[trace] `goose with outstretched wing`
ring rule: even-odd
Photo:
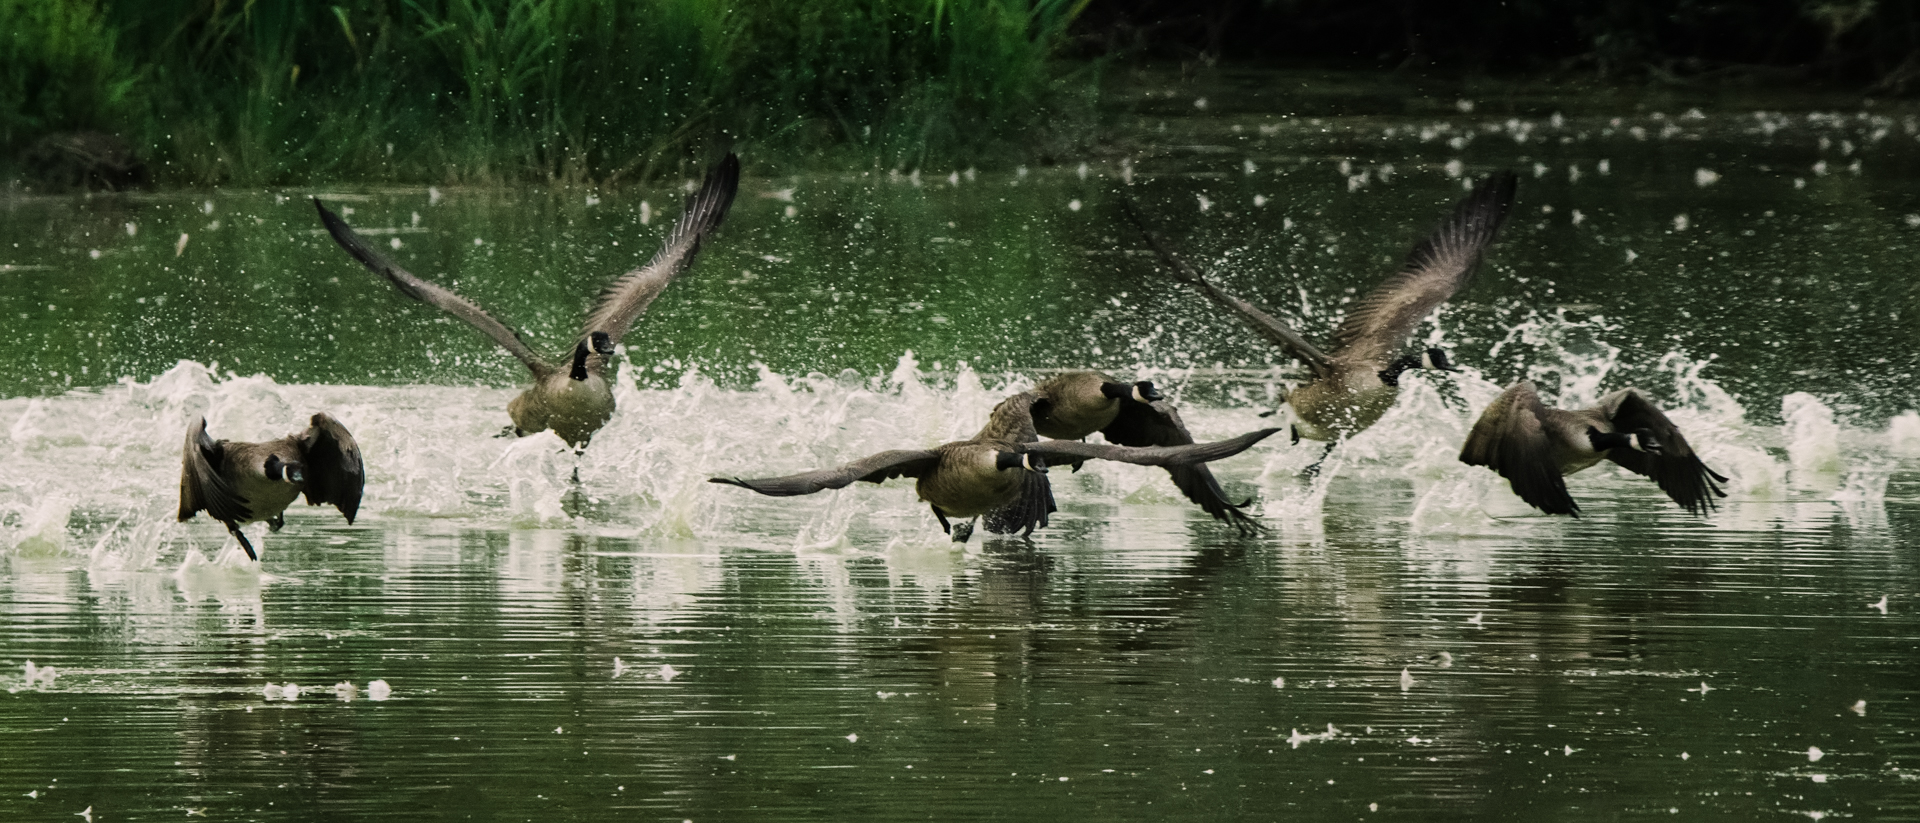
[[[569,356],[555,361],[540,357],[519,335],[475,303],[442,286],[413,275],[377,251],[317,198],[313,201],[329,233],[344,250],[370,270],[388,280],[406,296],[441,309],[473,325],[522,362],[531,373],[534,384],[511,401],[508,410],[514,432],[522,436],[550,429],[576,449],[584,449],[594,434],[611,418],[615,407],[608,366],[616,347],[635,321],[675,277],[687,269],[706,239],[723,223],[737,192],[740,170],[738,158],[730,153],[709,172],[656,254],[648,263],[615,279],[598,297]]]
[[[1063,440],[1036,440],[1030,410],[1034,397],[1025,393],[1007,399],[995,408],[986,427],[973,438],[924,449],[884,451],[837,467],[784,476],[754,479],[715,476],[710,482],[734,485],[772,496],[795,496],[842,488],[856,481],[879,483],[898,477],[914,477],[919,497],[930,505],[943,530],[962,543],[972,534],[972,522],[954,526],[951,521],[987,515],[989,531],[1027,534],[1046,524],[1054,502],[1044,478],[1046,464],[1102,459],[1170,468],[1197,465],[1235,455],[1279,430],[1267,429],[1216,442],[1166,446],[1136,447]]]
[[[1472,428],[1460,454],[1461,462],[1490,468],[1507,479],[1513,491],[1527,503],[1549,514],[1580,515],[1580,508],[1568,492],[1563,478],[1607,460],[1654,481],[1674,502],[1694,515],[1703,515],[1715,509],[1715,497],[1726,497],[1720,485],[1729,479],[1707,468],[1674,423],[1639,391],[1629,388],[1610,394],[1591,408],[1568,410],[1545,406],[1532,382],[1523,380],[1511,386],[1485,409]]]
[[[275,533],[284,526],[283,512],[303,493],[309,505],[333,504],[351,525],[362,501],[365,475],[359,446],[343,424],[325,412],[313,414],[307,430],[266,442],[242,442],[214,439],[207,433],[207,420],[200,416],[189,426],[183,447],[178,520],[187,521],[203,510],[227,527],[251,560],[258,560],[256,549],[241,531],[241,525],[265,521]]]
[[[1510,211],[1517,183],[1512,172],[1499,172],[1478,184],[1455,208],[1448,220],[1414,247],[1403,267],[1353,306],[1334,333],[1329,351],[1314,346],[1287,324],[1216,286],[1174,253],[1127,200],[1121,203],[1175,279],[1191,286],[1308,367],[1310,379],[1287,394],[1286,401],[1296,416],[1292,437],[1327,441],[1329,447],[1370,427],[1394,404],[1401,374],[1412,368],[1454,371],[1445,351],[1436,347],[1398,356],[1417,325],[1465,285]]]

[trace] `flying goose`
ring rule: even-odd
[[[1077,462],[1095,458],[1168,467],[1198,464],[1238,454],[1279,429],[1264,429],[1227,440],[1208,443],[1147,447],[1134,447],[1063,440],[1035,440],[1028,408],[1035,398],[1025,393],[1004,400],[994,411],[987,426],[972,439],[949,442],[930,449],[888,450],[841,466],[779,477],[752,479],[714,476],[709,482],[736,485],[769,496],[797,496],[846,487],[857,480],[878,483],[897,477],[915,477],[920,498],[929,504],[944,531],[963,543],[973,531],[971,522],[955,528],[950,521],[987,515],[990,531],[1028,534],[1045,524],[1054,507],[1047,484],[1031,482],[1030,478],[1044,479],[1046,461]]]
[[[315,197],[314,203],[328,231],[344,250],[372,271],[393,283],[404,295],[439,308],[473,325],[525,364],[533,376],[534,384],[509,403],[508,411],[516,434],[523,436],[550,429],[579,451],[613,415],[615,404],[607,372],[608,360],[633,323],[676,276],[687,268],[704,241],[723,221],[738,191],[739,160],[730,152],[706,177],[656,255],[648,263],[615,279],[598,297],[568,358],[558,362],[543,359],[515,332],[474,303],[445,288],[412,275],[376,251]]]
[[[1137,447],[1180,446],[1195,443],[1176,409],[1166,401],[1150,380],[1126,384],[1096,371],[1074,371],[1048,378],[1025,392],[1033,397],[1029,410],[1037,435],[1062,440],[1080,440],[1098,431],[1112,444]],[[1175,484],[1185,496],[1215,518],[1229,523],[1244,534],[1259,530],[1259,524],[1241,510],[1252,501],[1233,503],[1204,463],[1180,463],[1165,466]]]
[[[184,444],[178,520],[187,521],[203,510],[226,525],[251,560],[258,560],[257,552],[240,529],[243,524],[265,521],[275,533],[284,526],[283,511],[302,493],[310,505],[333,504],[351,525],[363,496],[364,472],[360,450],[347,428],[325,413],[315,413],[307,430],[272,441],[253,443],[211,439],[203,415],[189,426]]]
[[[1395,357],[1419,322],[1457,292],[1467,281],[1502,224],[1512,204],[1516,183],[1512,172],[1499,172],[1484,180],[1459,202],[1451,216],[1413,249],[1403,267],[1353,306],[1333,335],[1331,353],[1320,351],[1286,324],[1218,288],[1176,255],[1124,199],[1121,204],[1177,279],[1192,286],[1307,366],[1312,377],[1286,397],[1298,421],[1291,432],[1294,442],[1304,438],[1329,442],[1327,448],[1372,426],[1396,400],[1399,376],[1410,368],[1456,371],[1441,348]]]
[[[1583,470],[1605,459],[1655,481],[1675,503],[1698,516],[1715,509],[1714,496],[1727,496],[1718,484],[1729,480],[1706,467],[1668,417],[1636,389],[1629,388],[1608,395],[1590,409],[1566,410],[1544,406],[1532,381],[1516,382],[1488,406],[1471,429],[1459,459],[1469,465],[1487,466],[1508,480],[1514,492],[1526,502],[1548,514],[1580,515],[1580,508],[1568,493],[1563,477]]]

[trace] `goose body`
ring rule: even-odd
[[[569,444],[584,445],[611,419],[615,406],[610,382],[602,369],[588,369],[584,378],[576,379],[565,372],[554,372],[536,379],[536,383],[509,402],[508,412],[516,433],[523,436],[549,429]]]
[[[1025,392],[1032,397],[1028,409],[1037,436],[1076,441],[1099,431],[1111,444],[1136,447],[1189,445],[1195,442],[1176,409],[1167,402],[1149,380],[1126,384],[1097,371],[1073,371],[1047,379]],[[1232,503],[1205,463],[1179,463],[1165,468],[1181,493],[1206,512],[1246,533],[1258,529],[1257,524],[1241,510],[1252,500]]]
[[[1047,523],[1047,516],[1056,510],[1043,474],[1048,461],[1075,462],[1104,458],[1143,465],[1169,466],[1201,463],[1237,454],[1278,430],[1268,429],[1213,443],[1141,448],[1060,440],[1036,440],[1029,410],[1033,397],[1023,393],[998,404],[981,432],[969,440],[948,442],[929,449],[885,451],[841,466],[792,475],[756,479],[713,477],[710,482],[734,485],[772,496],[793,496],[846,487],[856,481],[878,483],[897,477],[915,477],[917,495],[929,504],[944,530],[962,542],[972,532],[969,524],[957,529],[949,521],[988,515],[988,528],[996,532],[1028,534]]]
[[[1351,437],[1378,421],[1397,399],[1400,376],[1411,367],[1454,371],[1444,351],[1434,347],[1419,353],[1396,356],[1420,321],[1463,288],[1511,209],[1516,183],[1511,172],[1500,172],[1484,180],[1457,204],[1451,216],[1413,249],[1403,267],[1353,306],[1334,333],[1331,350],[1322,352],[1286,324],[1216,286],[1174,254],[1129,205],[1127,210],[1176,279],[1193,287],[1306,366],[1310,374],[1308,381],[1288,393],[1286,402],[1296,416],[1293,437],[1335,442]]]
[[[633,323],[674,278],[687,269],[706,238],[723,223],[738,190],[739,160],[730,153],[708,175],[651,261],[615,279],[597,298],[569,355],[556,361],[539,356],[518,334],[473,302],[441,286],[409,273],[376,250],[316,198],[313,202],[330,235],[350,255],[411,298],[435,306],[471,324],[521,361],[532,375],[533,385],[510,402],[508,411],[515,433],[523,436],[550,429],[576,449],[584,449],[592,437],[614,415],[615,403],[608,377],[610,358]]]
[[[333,504],[351,524],[356,517],[364,486],[364,470],[358,445],[344,426],[326,413],[316,413],[305,431],[275,440],[255,443],[211,439],[204,416],[196,419],[189,427],[185,440],[178,519],[185,522],[202,510],[225,524],[252,560],[259,557],[240,529],[243,524],[266,521],[274,532],[284,526],[283,512],[303,493],[310,505]]]
[[[1545,406],[1531,381],[1521,381],[1508,388],[1478,417],[1459,456],[1463,463],[1488,467],[1507,479],[1515,494],[1545,513],[1579,516],[1580,508],[1567,491],[1563,478],[1608,460],[1655,481],[1675,503],[1696,515],[1705,514],[1715,507],[1714,498],[1726,496],[1718,484],[1728,480],[1705,466],[1676,426],[1646,397],[1631,387],[1609,395],[1591,408],[1568,410]]]

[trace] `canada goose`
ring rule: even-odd
[[[1697,516],[1715,509],[1714,496],[1727,496],[1717,484],[1729,480],[1707,468],[1666,415],[1635,389],[1624,389],[1607,396],[1591,409],[1565,410],[1544,406],[1532,381],[1515,383],[1487,407],[1473,427],[1459,456],[1463,463],[1488,467],[1509,480],[1512,490],[1526,502],[1546,513],[1579,516],[1580,510],[1567,491],[1563,478],[1607,459],[1635,473],[1652,478],[1673,501]]]
[[[1292,435],[1295,442],[1304,437],[1334,444],[1370,427],[1388,410],[1396,399],[1400,374],[1411,368],[1456,371],[1441,348],[1395,357],[1418,323],[1465,285],[1513,204],[1516,182],[1512,172],[1498,172],[1483,181],[1458,203],[1452,215],[1434,232],[1415,246],[1402,269],[1354,304],[1333,335],[1331,353],[1323,353],[1282,322],[1219,289],[1173,253],[1125,200],[1122,205],[1178,280],[1191,285],[1307,366],[1312,378],[1289,393],[1286,399],[1297,419]]]
[[[239,526],[264,520],[275,533],[284,526],[283,511],[303,492],[309,505],[333,504],[351,525],[355,518],[363,494],[364,472],[360,450],[347,428],[325,413],[315,413],[307,430],[277,440],[255,443],[214,440],[208,435],[205,417],[199,417],[189,426],[184,444],[178,520],[185,522],[204,509],[215,519],[224,523],[251,559],[258,561],[257,554]]]
[[[549,429],[579,451],[611,417],[616,407],[606,371],[609,358],[634,321],[680,272],[686,269],[707,236],[722,223],[738,190],[739,160],[730,152],[706,177],[656,255],[646,265],[616,278],[598,297],[566,362],[554,362],[538,356],[519,335],[474,303],[445,288],[412,275],[376,251],[315,197],[314,203],[326,228],[339,245],[366,267],[393,283],[403,294],[439,308],[475,326],[527,366],[535,383],[509,403],[508,411],[515,433],[523,436]]]
[[[1195,443],[1176,409],[1166,401],[1150,380],[1126,384],[1097,371],[1073,371],[1046,379],[1025,392],[1035,397],[1029,409],[1037,435],[1062,440],[1078,440],[1100,431],[1110,443],[1125,446],[1179,446]],[[1252,502],[1231,503],[1216,478],[1204,463],[1167,464],[1166,469],[1183,495],[1217,519],[1228,522],[1244,534],[1259,530],[1259,524],[1240,510]]]
[[[972,532],[971,522],[955,529],[948,518],[961,519],[987,514],[989,530],[1027,534],[1046,524],[1053,502],[1045,484],[1030,483],[1027,477],[1044,472],[1047,460],[1074,461],[1101,459],[1167,467],[1203,463],[1237,454],[1279,429],[1266,429],[1212,443],[1151,447],[1133,447],[1062,440],[1033,440],[1033,421],[1026,411],[1034,397],[1021,393],[997,406],[986,428],[969,440],[949,442],[930,449],[886,451],[837,467],[779,477],[752,479],[713,477],[710,482],[736,485],[770,496],[793,496],[846,487],[856,480],[878,483],[901,476],[916,477],[919,497],[929,503],[944,531],[963,543]]]

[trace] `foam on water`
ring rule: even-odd
[[[750,388],[725,388],[691,364],[671,389],[641,389],[625,361],[614,382],[619,411],[584,454],[576,455],[550,432],[524,438],[501,437],[510,390],[472,387],[287,385],[184,361],[150,380],[44,398],[0,400],[0,536],[16,557],[69,558],[101,573],[173,567],[181,590],[242,604],[257,599],[261,580],[220,525],[203,517],[175,524],[180,449],[189,420],[204,413],[214,437],[260,441],[302,429],[317,410],[339,418],[360,441],[369,475],[362,518],[460,522],[463,527],[572,530],[699,541],[722,534],[771,550],[809,552],[879,551],[899,557],[916,578],[948,579],[958,558],[906,480],[796,498],[767,498],[705,481],[714,476],[765,477],[835,465],[886,449],[923,448],[972,435],[1003,396],[1031,385],[1033,375],[979,375],[964,364],[928,370],[908,351],[886,375],[784,375],[762,366]],[[1378,496],[1377,490],[1412,486],[1411,506],[1381,511],[1425,534],[1504,534],[1535,514],[1492,472],[1459,463],[1458,448],[1480,412],[1506,388],[1470,366],[1458,374],[1408,373],[1397,405],[1376,425],[1332,452],[1315,479],[1300,474],[1322,453],[1319,443],[1288,444],[1283,433],[1214,468],[1236,497],[1255,489],[1263,517],[1303,539],[1315,531],[1329,494]],[[1895,417],[1887,434],[1845,433],[1828,407],[1808,394],[1788,395],[1780,428],[1752,424],[1738,401],[1703,373],[1711,363],[1673,352],[1658,362],[1655,396],[1709,466],[1730,477],[1731,502],[1778,499],[1804,488],[1841,501],[1879,501],[1893,467],[1880,448],[1920,450],[1920,413]],[[1520,322],[1495,349],[1527,350],[1523,373],[1557,406],[1588,404],[1617,387],[1618,348],[1607,343],[1603,319],[1571,321],[1558,312]],[[1289,412],[1261,419],[1278,388],[1274,376],[1242,371],[1156,371],[1142,367],[1134,374],[1162,382],[1200,440],[1290,423]],[[1056,469],[1053,479],[1064,504],[1190,508],[1159,470],[1094,461],[1078,474]],[[1571,481],[1577,499],[1648,498],[1644,480],[1606,464]],[[291,529],[344,526],[332,508],[289,508]],[[248,534],[266,554],[278,538],[256,524]],[[684,573],[704,575],[696,558]]]
[[[1795,485],[1816,488],[1831,488],[1843,468],[1840,445],[1840,427],[1831,408],[1814,396],[1804,392],[1794,392],[1783,397],[1781,415],[1785,423],[1785,441]]]

